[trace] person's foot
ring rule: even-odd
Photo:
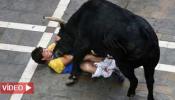
[[[71,81],[69,82],[68,83],[67,81],[66,86],[72,86],[76,83],[78,82],[78,77],[74,75],[70,75],[68,79]]]
[[[123,83],[125,79],[125,78],[122,73],[118,70],[115,70],[112,74],[112,76],[116,79],[118,79],[116,80],[120,83]]]
[[[66,85],[67,86],[72,86],[78,82],[78,80],[71,80],[71,82],[67,82]]]

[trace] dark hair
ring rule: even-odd
[[[43,48],[42,47],[38,47],[34,49],[31,54],[32,59],[37,63],[41,64],[45,64],[47,62],[44,60],[42,60],[43,56],[42,57]]]

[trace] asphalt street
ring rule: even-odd
[[[92,79],[86,76],[82,76],[79,83],[72,87],[65,86],[65,84],[69,75],[59,75],[52,72],[47,66],[43,65],[38,65],[31,60],[30,53],[35,47],[40,46],[45,47],[53,41],[53,35],[58,32],[59,26],[55,23],[43,20],[43,16],[52,16],[61,18],[67,21],[71,16],[86,0],[19,0],[0,0],[0,82],[33,82],[35,87],[34,94],[15,95],[5,94],[0,94],[0,100],[127,100],[129,99],[126,95],[129,84],[127,78],[123,84],[119,84],[114,78],[104,79]],[[160,59],[159,64],[156,68],[155,77],[154,92],[156,100],[175,100],[175,42],[175,31],[174,33],[175,25],[175,1],[173,0],[108,0],[122,7],[125,7],[132,12],[141,16],[148,20],[155,30],[158,36],[161,49],[161,55]],[[147,90],[145,82],[143,70],[140,68],[135,71],[135,73],[139,80],[139,84],[136,92],[136,96],[131,99],[136,100],[146,100],[147,94]]]

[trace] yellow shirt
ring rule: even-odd
[[[60,56],[59,58],[55,58],[55,59],[49,61],[48,66],[54,70],[55,72],[59,74],[64,70],[65,66],[61,60]],[[53,44],[49,45],[47,49],[50,51],[53,51],[54,47],[55,49],[56,43],[51,43]]]

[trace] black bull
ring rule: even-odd
[[[106,56],[106,54],[113,56],[117,63],[117,65],[123,74],[128,78],[130,82],[130,86],[127,95],[130,97],[135,95],[135,90],[137,86],[138,81],[134,73],[134,69],[140,66],[143,66],[147,85],[148,91],[148,100],[154,100],[153,96],[153,92],[154,76],[155,68],[159,60],[160,52],[158,41],[158,39],[153,29],[147,21],[140,16],[136,15],[129,11],[107,1],[103,0],[90,0],[83,4],[78,11],[74,13],[72,17],[70,18],[66,24],[61,24],[60,34],[61,39],[58,43],[54,51],[58,50],[63,54],[71,54],[74,56],[73,63],[73,70],[72,75],[78,75],[80,71],[79,65],[86,54],[93,50],[98,54],[102,56]]]

